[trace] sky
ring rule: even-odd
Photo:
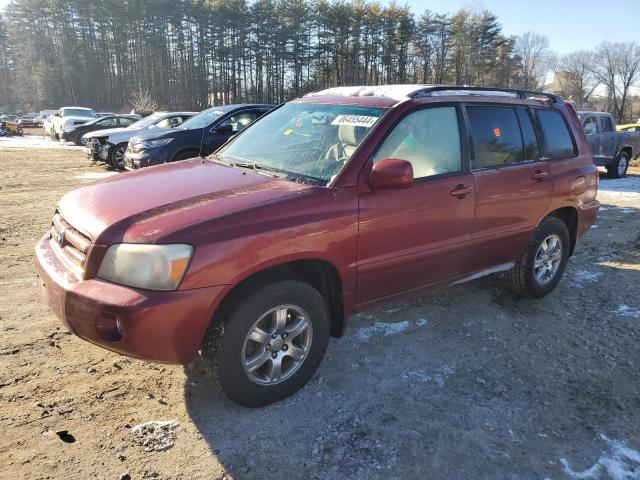
[[[635,41],[640,43],[640,0],[456,0],[396,0],[397,5],[409,5],[414,13],[421,14],[427,9],[440,13],[455,12],[462,8],[487,9],[494,13],[503,26],[503,32],[509,35],[518,35],[530,30],[548,37],[551,49],[560,54],[581,50],[590,50],[603,41],[622,42]],[[393,0],[382,0],[382,4],[390,4]]]
[[[408,4],[416,15],[421,14],[427,9],[440,13],[455,12],[461,8],[488,9],[497,15],[505,33],[509,35],[518,35],[527,31],[531,31],[545,35],[549,38],[551,48],[558,53],[562,54],[577,50],[592,49],[603,41],[623,42],[630,41],[640,42],[640,0],[460,0],[395,0],[398,5]],[[0,10],[8,4],[9,0],[0,0]],[[383,4],[389,5],[393,0],[378,0]]]

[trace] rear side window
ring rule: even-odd
[[[456,108],[447,106],[425,108],[409,114],[400,121],[386,139],[374,157],[374,163],[387,158],[394,158],[407,160],[412,164],[414,175],[416,179],[442,174],[459,172],[462,168],[462,159],[460,137],[460,133]]]
[[[524,145],[524,155],[526,161],[534,161],[540,159],[540,154],[538,142],[534,127],[528,109],[522,108],[517,108],[516,111],[522,134]]]
[[[474,168],[489,168],[523,161],[523,142],[515,109],[510,107],[494,106],[468,106],[467,108],[474,151]]]
[[[566,123],[561,113],[557,111],[547,109],[539,108],[535,110],[537,119],[542,137],[542,142],[543,152],[546,157],[553,160],[571,157],[576,155],[575,147]]]

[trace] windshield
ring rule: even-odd
[[[188,120],[183,123],[179,128],[192,129],[203,128],[207,126],[228,112],[225,112],[220,110],[212,109],[208,109],[194,116]]]
[[[125,128],[132,129],[140,129],[145,128],[159,120],[164,117],[160,115],[150,115],[137,121]]]
[[[96,116],[95,112],[91,110],[80,109],[66,108],[62,110],[62,116],[73,116],[93,118]]]
[[[356,106],[299,103],[285,105],[269,114],[249,127],[250,131],[240,136],[217,153],[217,157],[228,163],[250,163],[314,182],[323,185],[327,184],[341,169],[347,162],[380,116],[384,113],[385,109]]]

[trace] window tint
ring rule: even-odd
[[[539,160],[540,158],[539,146],[535,131],[528,109],[522,108],[517,108],[516,111],[520,126],[524,143],[525,156],[525,160]]]
[[[162,120],[156,124],[156,127],[161,128],[169,128],[174,127],[180,125],[183,121],[181,117],[177,116],[173,117],[168,117]]]
[[[119,120],[120,122],[120,126],[122,127],[126,127],[134,123],[136,120],[132,118],[125,117],[121,117]]]
[[[601,126],[602,132],[612,132],[613,128],[612,123],[610,117],[606,116],[600,116]]]
[[[116,117],[110,117],[105,119],[104,119],[97,122],[97,125],[104,128],[115,127],[117,126],[117,121]]]
[[[598,128],[597,127],[597,121],[596,117],[590,116],[592,117],[587,117],[583,122],[583,127],[586,134],[593,134],[597,133]]]
[[[233,132],[237,132],[241,131],[252,123],[257,117],[257,112],[253,111],[245,112],[239,113],[230,117],[221,124],[224,125],[231,125],[233,129]]]
[[[542,137],[543,154],[550,159],[560,159],[574,156],[576,152],[571,135],[561,113],[557,111],[539,108],[535,110]]]
[[[467,109],[469,117],[471,133],[474,149],[474,168],[484,168],[498,166],[523,161],[523,142],[515,109],[510,107],[490,106],[468,106]]]
[[[438,107],[421,109],[408,115],[399,122],[377,152],[374,158],[374,163],[389,158],[403,159],[412,163],[415,179],[436,175],[462,171],[462,160],[459,129],[457,112],[455,107]]]

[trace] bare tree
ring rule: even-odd
[[[521,79],[521,83],[524,88],[532,90],[540,89],[544,86],[547,74],[551,68],[554,62],[554,56],[549,47],[549,42],[547,37],[533,32],[526,32],[517,38],[515,49],[515,54],[520,58],[519,67]]]
[[[136,112],[145,113],[150,113],[158,109],[159,106],[157,102],[147,89],[140,85],[138,86],[131,95],[129,102],[132,107]]]
[[[555,74],[555,78],[560,88],[560,94],[576,103],[576,108],[581,109],[588,105],[590,100],[600,83],[600,81],[593,72],[593,66],[595,62],[593,52],[587,51],[578,51],[564,55],[561,57],[558,63]]]
[[[604,42],[597,47],[592,68],[594,74],[607,89],[610,107],[619,123],[624,121],[630,90],[640,78],[640,46],[634,42],[618,43]]]

